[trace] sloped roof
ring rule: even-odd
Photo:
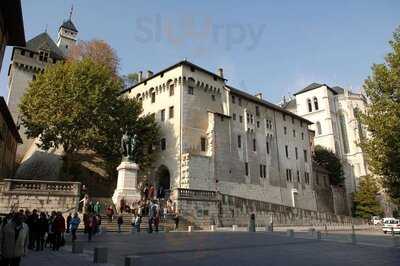
[[[50,56],[53,58],[59,59],[63,59],[64,58],[63,53],[54,42],[48,34],[47,32],[43,32],[30,40],[26,43],[26,48],[32,51],[39,52],[40,49],[50,50]]]
[[[70,19],[68,20],[63,22],[61,26],[60,25],[60,29],[61,27],[71,30],[75,32],[79,32],[78,31],[77,29],[71,20]]]
[[[307,86],[303,89],[293,94],[295,95],[295,96],[302,93],[316,89],[320,87],[325,86],[335,94],[339,94],[338,93],[327,85],[326,84],[312,83],[311,84]]]
[[[10,112],[6,103],[3,97],[1,95],[0,98],[0,112],[7,125],[7,126],[11,132],[18,143],[22,143],[22,140],[15,123]]]
[[[228,85],[225,86],[229,88],[231,92],[256,103],[258,103],[272,109],[286,114],[290,116],[292,116],[309,124],[310,124],[314,123],[300,116],[296,115],[296,114],[285,109],[279,106],[265,100],[252,95],[241,90],[240,90]]]
[[[282,108],[287,109],[296,109],[297,107],[297,105],[296,98],[292,98],[294,99],[290,99],[290,100],[281,104]]]
[[[337,94],[343,94],[344,93],[344,89],[343,88],[339,86],[334,86],[336,87],[332,87],[333,90],[337,92]]]

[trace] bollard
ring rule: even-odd
[[[287,231],[287,235],[288,237],[292,237],[293,239],[294,235],[294,230],[292,229],[288,229]]]
[[[309,231],[308,229],[310,236],[311,234],[311,238],[314,234],[315,230],[314,228],[309,228]]]
[[[126,257],[125,258],[125,266],[140,266],[141,264],[141,260],[140,258],[142,257],[136,256],[128,256]]]
[[[215,230],[215,225],[211,225],[210,228],[210,229],[213,233]]]
[[[188,226],[188,232],[192,232],[193,231],[193,227],[192,226]]]
[[[322,232],[318,231],[316,233],[316,238],[317,240],[321,240],[321,233]]]
[[[96,247],[98,248],[94,248],[94,263],[107,263],[108,255],[108,249],[105,247]]]
[[[83,253],[83,242],[81,241],[76,241],[72,242],[72,253]]]
[[[327,237],[328,233],[328,229],[326,223],[324,227],[325,231],[325,234]]]
[[[357,242],[355,231],[354,225],[352,223],[351,230],[352,228],[351,238],[351,242],[352,244],[356,244]]]

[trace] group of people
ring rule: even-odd
[[[71,231],[72,235],[76,237],[76,231],[80,222],[77,212],[73,217],[70,213],[66,221],[61,212],[51,212],[51,214],[43,212],[38,212],[35,208],[32,212],[28,210],[22,210],[10,213],[0,220],[0,245],[1,265],[19,265],[20,260],[26,253],[27,249],[41,251],[48,247],[55,251],[65,244],[64,234],[65,232],[69,233]]]

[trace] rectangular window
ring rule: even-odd
[[[292,117],[292,124],[294,124],[294,117]]]
[[[253,151],[256,151],[256,139],[253,139]]]
[[[170,106],[172,107],[169,107],[169,117],[170,119],[174,117],[174,106]]]
[[[305,150],[303,151],[304,155],[304,161],[307,162],[308,160],[307,154],[307,150]]]
[[[296,161],[298,158],[298,149],[299,148],[295,147],[295,155]]]
[[[250,116],[251,124],[254,124],[254,121],[252,113]]]
[[[235,96],[233,95],[232,94],[231,99],[233,104],[235,104],[236,100]]]
[[[201,140],[201,151],[204,151],[202,152],[206,151],[206,138],[202,137]]]
[[[165,150],[166,148],[166,139],[164,138],[162,138],[160,143],[161,149],[161,150]]]
[[[286,136],[287,132],[287,127],[284,127],[284,133]]]
[[[286,121],[286,116],[287,115],[283,114],[283,121]]]
[[[211,95],[212,101],[215,101],[216,99],[215,95]]]
[[[303,141],[304,139],[304,133],[302,131],[301,138]]]
[[[240,98],[238,98],[238,102],[239,106],[242,106],[242,99]]]
[[[161,111],[161,121],[165,121],[165,109],[164,109],[162,110]]]
[[[309,173],[305,172],[304,175],[305,180],[304,180],[306,184],[309,184],[310,182],[309,177]]]
[[[267,139],[266,144],[266,151],[268,155],[270,152],[269,146],[269,142]]]
[[[260,113],[259,106],[256,106],[256,116],[260,116]]]
[[[293,137],[296,137],[296,132],[293,128]]]
[[[248,176],[249,174],[248,162],[245,162],[245,175]]]
[[[243,121],[243,116],[241,114],[239,117],[239,122],[242,123]]]
[[[260,173],[260,177],[263,177],[263,166],[261,163],[259,166]]]
[[[286,169],[286,174],[287,180],[288,182],[292,182],[292,176],[291,169]]]
[[[233,113],[232,116],[232,118],[235,122],[236,118],[236,113]]]
[[[151,103],[155,103],[155,101],[156,95],[154,91],[151,93]]]
[[[266,165],[263,165],[263,173],[265,179],[266,177]]]
[[[300,183],[300,173],[298,169],[297,172],[297,182]]]
[[[260,121],[257,121],[256,125],[257,123],[257,128],[260,128]]]
[[[192,86],[188,86],[188,94],[193,95],[194,95],[194,87]]]
[[[169,96],[173,96],[174,94],[174,85],[170,85],[169,90]]]
[[[241,148],[242,147],[241,140],[241,135],[238,135],[237,138],[237,142],[238,148]]]
[[[319,185],[319,177],[317,173],[316,178],[316,184]]]
[[[286,158],[289,158],[288,149],[288,145],[285,145],[285,150]]]

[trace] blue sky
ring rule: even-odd
[[[392,33],[400,23],[400,1],[396,0],[366,1],[362,0],[308,1],[227,1],[204,0],[200,1],[155,0],[151,1],[105,0],[90,1],[66,0],[22,0],[25,31],[27,40],[44,31],[47,24],[48,32],[55,41],[59,25],[68,17],[70,6],[75,5],[72,19],[79,31],[78,39],[89,40],[94,38],[106,40],[117,52],[121,60],[120,73],[126,73],[149,69],[156,72],[185,58],[212,71],[222,66],[229,84],[245,90],[250,93],[263,92],[265,98],[277,103],[284,95],[288,95],[313,82],[318,82],[349,87],[358,90],[369,73],[372,64],[382,62],[384,56],[390,49],[388,42],[392,38]],[[7,95],[7,73],[11,48],[7,48],[0,79],[0,95]]]

